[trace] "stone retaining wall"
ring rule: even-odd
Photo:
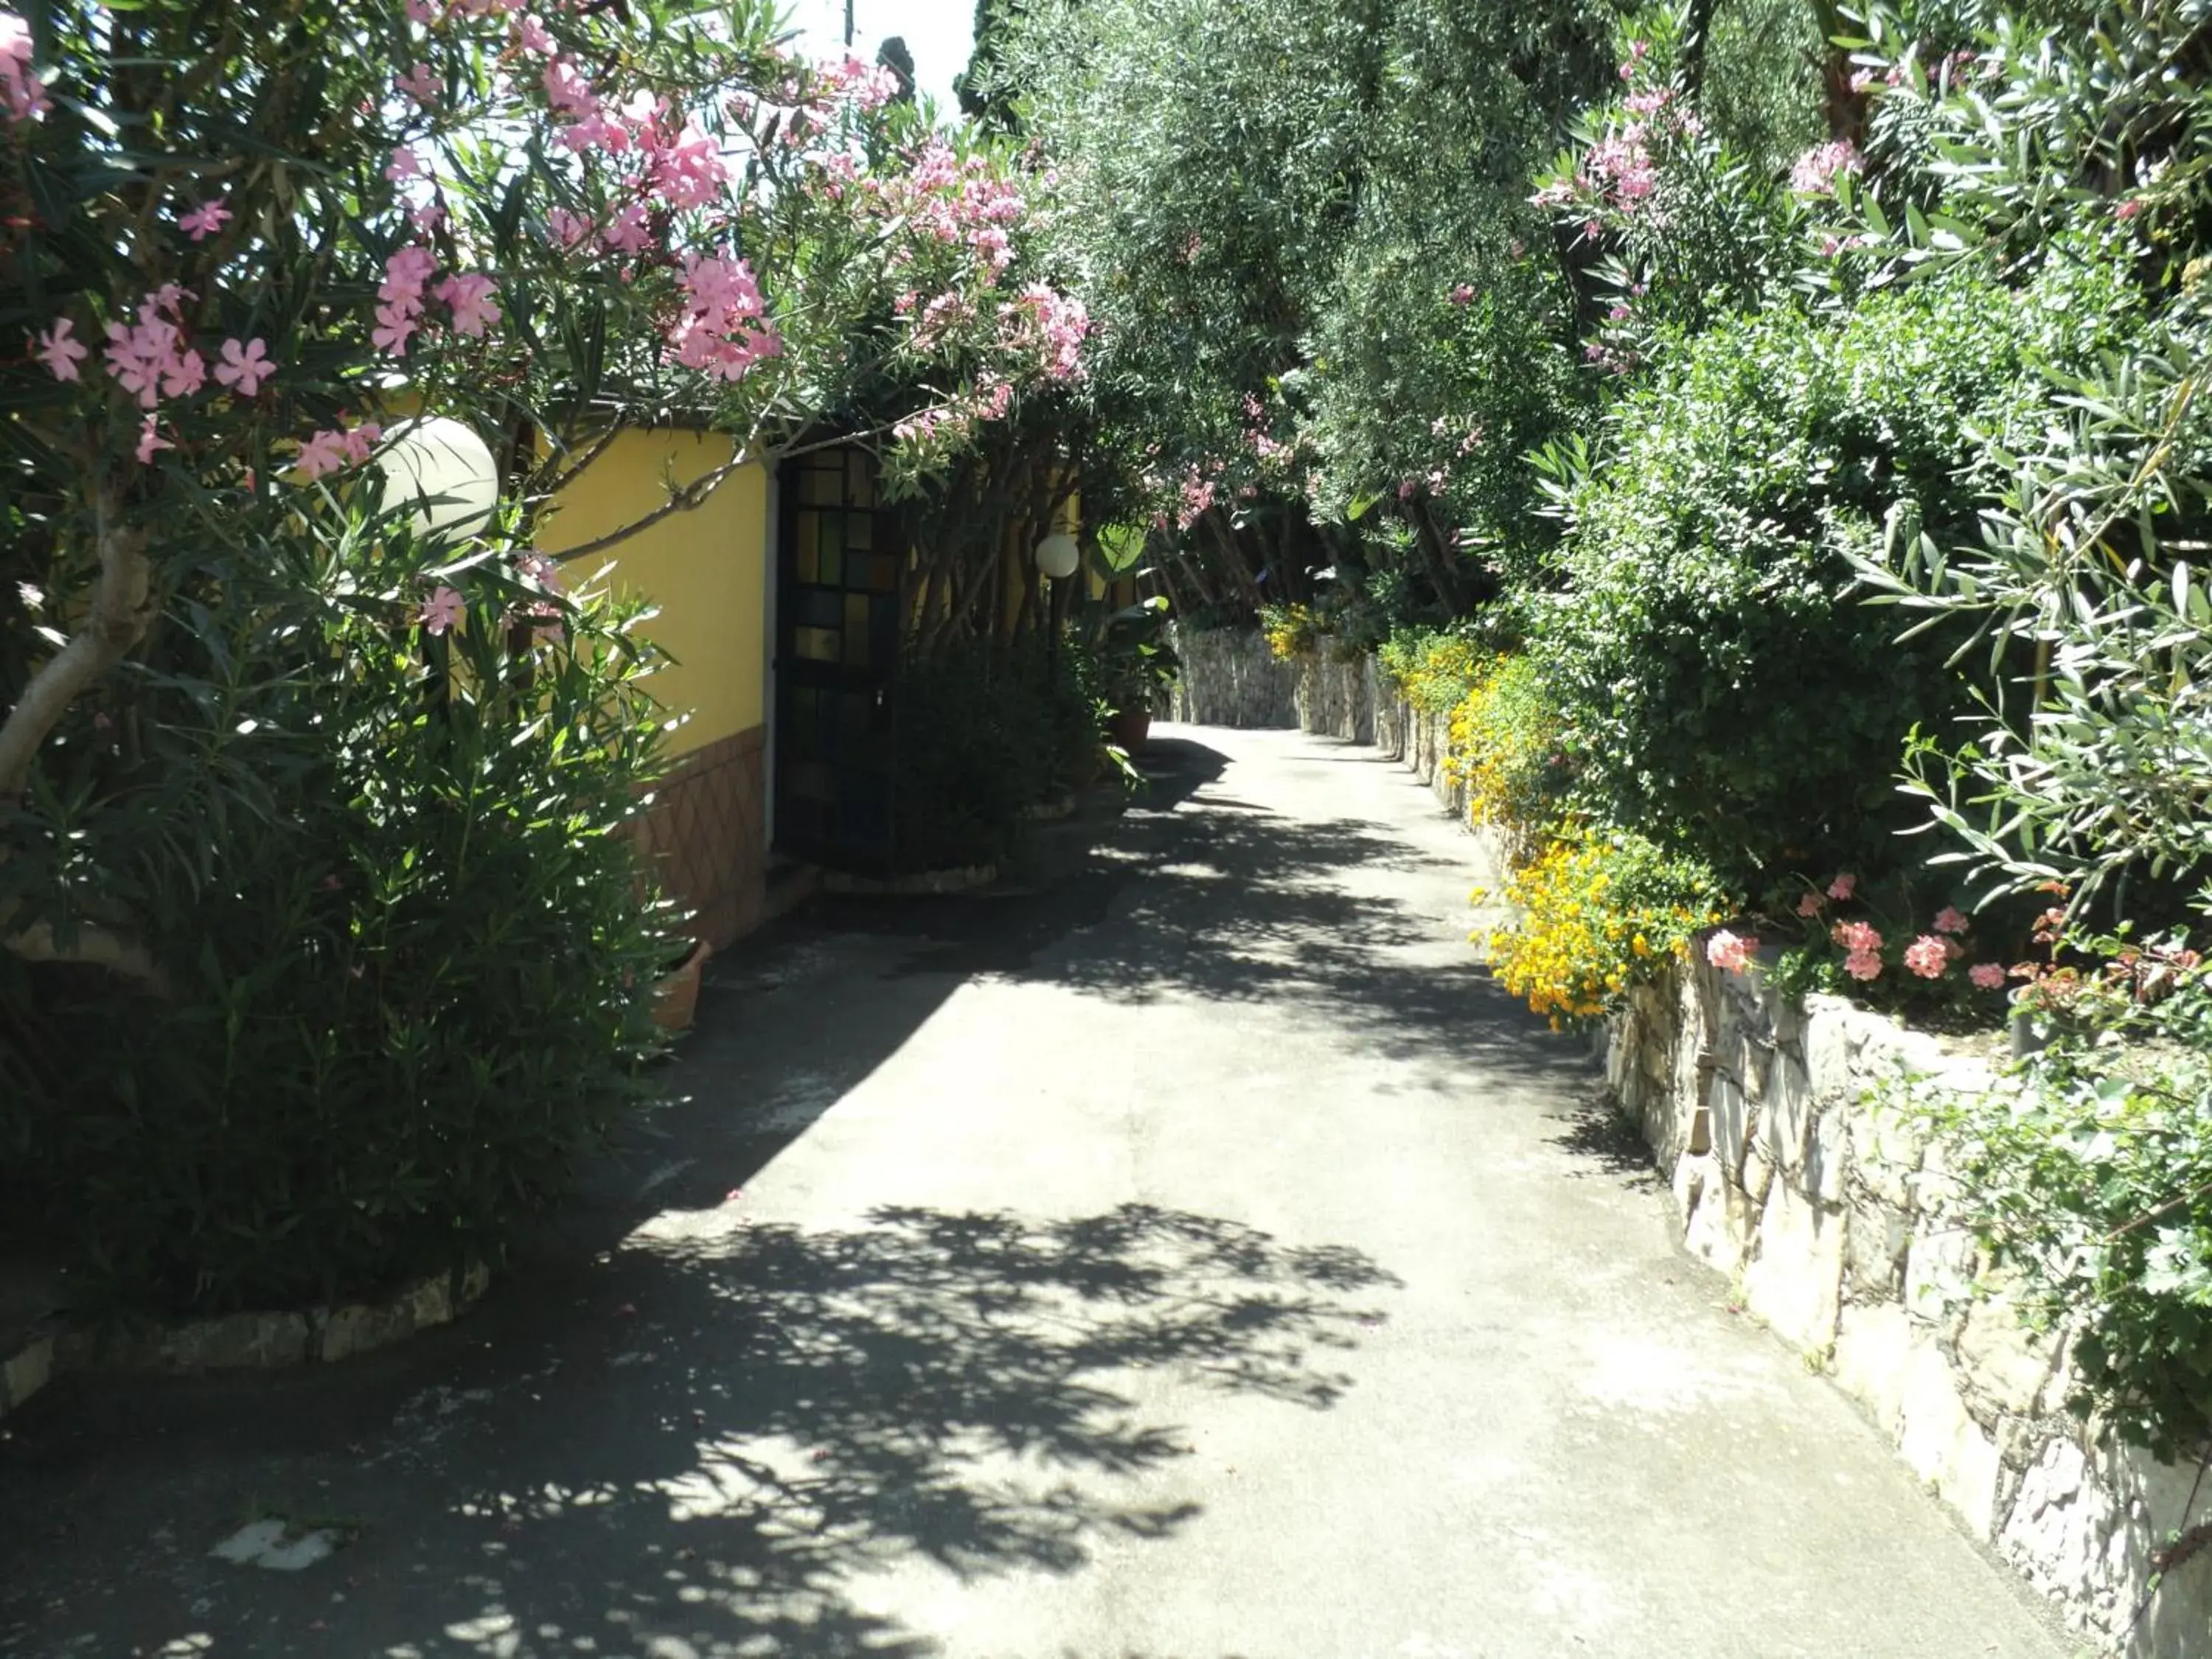
[[[2024,1329],[2005,1302],[1968,1295],[1982,1262],[1950,1213],[1941,1155],[1867,1097],[1902,1068],[1970,1091],[1990,1082],[1989,1060],[1833,997],[1788,1005],[1754,973],[1735,976],[1696,963],[1635,994],[1599,1042],[1611,1088],[1651,1148],[1682,1217],[1686,1248],[1734,1281],[1741,1303],[1862,1405],[1908,1464],[1981,1540],[2051,1600],[2099,1651],[2140,1659],[2212,1659],[2212,1549],[2173,1570],[2151,1595],[2154,1552],[2212,1514],[2212,1476],[2196,1496],[2195,1465],[2166,1466],[2077,1424],[2063,1409],[2068,1379],[2061,1346]],[[1385,697],[1374,719],[1379,744],[1429,784],[1443,808],[1465,821],[1465,793],[1446,774],[1447,722]]]
[[[1246,729],[1297,727],[1300,723],[1297,665],[1273,657],[1257,628],[1192,629],[1179,623],[1170,626],[1170,640],[1182,663],[1182,672],[1172,697],[1170,717],[1177,721]]]
[[[1906,1071],[1969,1092],[1990,1085],[1989,1061],[1833,997],[1789,1004],[1753,973],[1729,975],[1698,962],[1635,992],[1601,1040],[1609,1084],[1653,1149],[1683,1218],[1686,1249],[1739,1283],[1742,1304],[1864,1407],[1905,1461],[1966,1523],[2106,1651],[2178,1659],[2212,1656],[2212,1560],[2203,1555],[2169,1576],[2138,1620],[2153,1578],[2152,1552],[2205,1515],[2189,1512],[2195,1466],[2165,1466],[2080,1426],[2063,1409],[2068,1379],[2063,1345],[2026,1330],[2007,1303],[1968,1293],[1983,1264],[1957,1218],[1940,1157],[1899,1115],[1869,1102],[1876,1085]]]

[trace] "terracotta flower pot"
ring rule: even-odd
[[[1153,714],[1149,708],[1140,707],[1116,711],[1109,724],[1109,736],[1111,742],[1133,757],[1141,751],[1147,741]]]
[[[690,1030],[693,1023],[705,964],[711,954],[709,945],[701,939],[680,964],[656,981],[653,1015],[656,1024],[673,1036]]]

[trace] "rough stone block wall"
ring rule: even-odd
[[[1275,658],[1257,629],[1191,629],[1177,624],[1170,627],[1170,641],[1183,666],[1171,701],[1170,717],[1178,721],[1244,729],[1293,728],[1300,725],[1297,665]]]
[[[1692,963],[1633,995],[1601,1039],[1609,1084],[1652,1147],[1681,1213],[1686,1249],[1737,1281],[1744,1305],[1859,1401],[1918,1476],[2104,1651],[2166,1659],[2212,1656],[2212,1554],[2176,1568],[2151,1596],[2152,1552],[2203,1515],[2188,1513],[2195,1467],[2163,1465],[2074,1421],[2063,1408],[2068,1378],[2063,1345],[2025,1329],[2007,1304],[1968,1293],[1984,1264],[1963,1227],[1940,1154],[1898,1115],[1869,1103],[1870,1091],[1903,1067],[1966,1091],[1989,1085],[1988,1063],[1837,998],[1814,997],[1793,1006],[1759,981]]]

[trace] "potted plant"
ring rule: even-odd
[[[693,1023],[705,964],[712,951],[705,939],[681,941],[684,947],[656,981],[653,1012],[655,1023],[672,1036],[689,1030]]]
[[[1155,596],[1114,613],[1105,623],[1099,647],[1105,697],[1112,711],[1107,727],[1109,742],[1128,754],[1139,752],[1146,742],[1156,705],[1174,687],[1179,676],[1180,661],[1165,636],[1169,607],[1165,597]]]

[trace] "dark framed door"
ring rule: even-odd
[[[896,667],[907,562],[896,538],[896,515],[882,508],[873,458],[856,448],[818,450],[787,464],[780,484],[779,569],[775,636],[776,727],[775,825],[777,850],[816,862],[864,870],[887,863],[894,846]]]

